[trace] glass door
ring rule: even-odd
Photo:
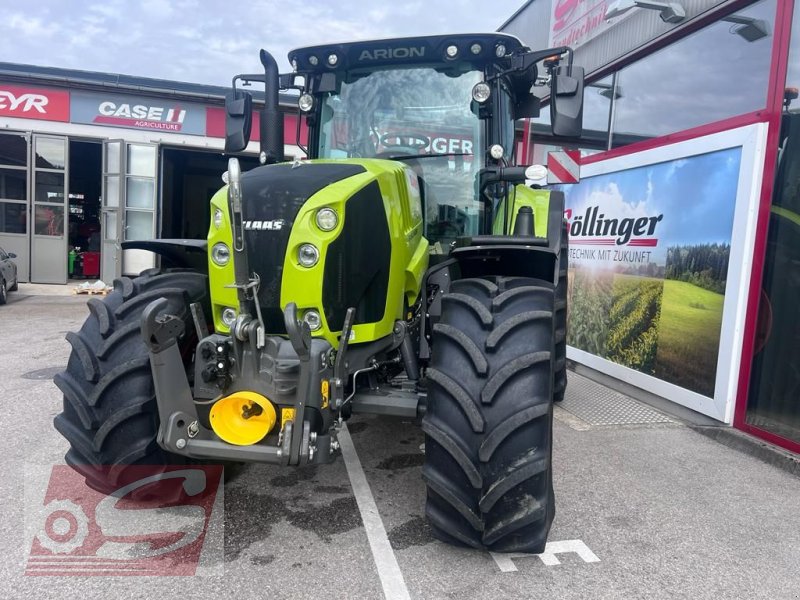
[[[126,143],[123,233],[123,240],[149,240],[154,238],[156,234],[156,185],[158,161],[158,146],[154,144],[134,143]],[[124,250],[122,274],[137,275],[142,271],[155,266],[155,253],[143,250]]]
[[[121,273],[121,249],[119,243],[122,237],[122,219],[120,215],[120,209],[124,204],[124,186],[120,184],[124,176],[124,142],[120,140],[108,140],[103,143],[103,163],[101,217],[101,237],[102,241],[100,278],[109,286]]]
[[[31,223],[31,281],[35,283],[67,283],[68,251],[68,237],[65,229],[68,216],[68,194],[67,185],[68,159],[68,146],[66,138],[41,135],[33,135],[33,207]]]
[[[27,282],[29,278],[30,251],[28,220],[30,202],[29,191],[29,150],[30,135],[22,133],[0,133],[0,246],[8,252],[16,254],[17,276],[19,281]]]

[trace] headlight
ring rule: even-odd
[[[322,208],[317,212],[315,220],[318,227],[324,231],[331,231],[336,228],[338,221],[338,216],[335,210],[328,208]]]
[[[313,107],[314,101],[313,97],[309,94],[302,94],[298,100],[298,106],[302,112],[309,112]]]
[[[228,307],[223,310],[221,315],[222,321],[228,328],[232,327],[236,319],[237,315],[236,311],[232,308]]]
[[[298,250],[298,261],[300,265],[309,268],[314,266],[319,261],[319,251],[313,244],[302,244]]]
[[[303,318],[304,322],[309,325],[310,331],[316,331],[320,329],[322,325],[321,318],[320,314],[315,310],[309,310],[305,312]]]
[[[229,262],[230,258],[230,249],[225,243],[219,242],[212,247],[211,256],[212,260],[216,265],[221,266],[225,266]]]
[[[222,226],[223,218],[223,212],[219,209],[215,209],[213,219],[213,223],[216,229],[218,229]]]
[[[483,82],[478,82],[472,89],[472,98],[477,102],[482,104],[488,100],[491,94],[491,88],[487,83]]]

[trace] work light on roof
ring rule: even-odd
[[[501,43],[497,45],[495,49],[495,53],[498,58],[503,58],[506,54],[507,50],[505,45]]]
[[[482,47],[479,43],[474,43],[470,46],[470,50],[472,54],[477,55],[481,53]]]
[[[318,57],[314,55],[310,55],[308,58],[308,62],[313,66],[317,66],[319,62],[319,61]]]
[[[338,56],[334,53],[332,53],[328,55],[327,60],[328,65],[333,66],[335,66],[338,62]]]
[[[447,46],[446,50],[446,54],[447,58],[452,59],[456,58],[458,54],[458,47],[452,44]]]

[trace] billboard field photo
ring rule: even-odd
[[[736,147],[585,178],[579,185],[564,187],[570,235],[570,264],[568,345],[707,397],[714,397],[725,293],[742,148]]]

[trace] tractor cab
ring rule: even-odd
[[[508,186],[486,184],[503,182],[499,170],[516,164],[515,120],[540,116],[540,99],[532,93],[533,85],[551,85],[550,108],[554,130],[561,136],[579,136],[582,115],[583,69],[571,66],[572,51],[565,47],[533,52],[512,36],[495,33],[433,36],[324,45],[293,50],[288,56],[295,72],[277,77],[240,75],[241,82],[277,80],[280,88],[299,90],[298,109],[309,125],[308,157],[312,159],[380,158],[404,162],[416,173],[424,217],[424,234],[435,250],[446,249],[458,238],[491,233]],[[251,103],[247,93],[237,88],[234,77],[234,90],[228,100],[228,151],[242,150],[249,123],[240,106]],[[280,148],[261,148],[264,163],[280,155]],[[269,72],[273,62],[262,50],[262,61]],[[513,173],[513,183],[525,180],[520,169]],[[280,128],[266,117],[261,127]]]

